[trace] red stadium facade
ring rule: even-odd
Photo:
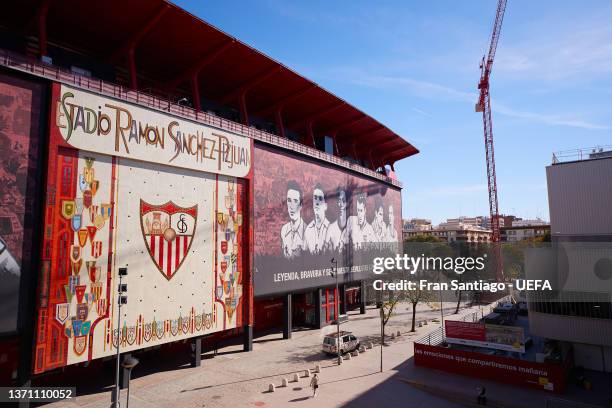
[[[1,382],[26,382],[31,376],[115,355],[118,345],[125,354],[188,340],[199,350],[202,342],[243,334],[245,351],[251,350],[253,331],[283,325],[285,338],[291,337],[292,323],[315,328],[328,324],[353,305],[365,307],[363,283],[373,256],[395,251],[401,236],[401,185],[394,175],[394,163],[419,151],[379,122],[282,65],[164,0],[121,2],[102,3],[35,1],[9,4],[0,20],[0,138],[2,171],[0,223],[1,306],[0,341],[8,357],[0,359]],[[118,268],[127,268],[128,302],[117,315]],[[330,273],[332,257],[336,260],[341,283],[339,292]],[[96,14],[96,24],[83,17]]]

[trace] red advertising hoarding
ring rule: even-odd
[[[445,320],[445,329],[447,338],[453,338],[470,340],[479,341],[486,341],[486,332],[484,324],[469,322],[453,321]]]
[[[524,331],[522,327],[516,326],[493,325],[476,322],[467,322],[446,320],[445,325],[446,337],[448,343],[458,344],[523,353],[525,352],[525,348]]]
[[[504,383],[525,386],[558,393],[563,393],[566,387],[567,367],[563,365],[556,365],[526,361],[505,357],[488,355],[472,352],[422,344],[414,343],[414,357],[415,365],[428,367],[454,373],[491,380],[492,379]]]

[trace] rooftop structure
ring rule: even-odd
[[[560,151],[553,153],[552,164],[556,164],[566,162],[581,161],[586,160],[603,158],[608,157],[612,157],[612,145],[605,145],[603,146],[599,146],[584,148],[582,148]]]
[[[382,171],[387,164],[392,168],[395,162],[418,152],[416,148],[380,122],[287,67],[166,0],[79,2],[73,0],[57,3],[41,0],[28,0],[21,2],[10,2],[0,18],[1,48],[31,57],[28,63],[34,63],[36,59],[45,63],[45,68],[29,68],[47,76],[54,71],[63,69],[74,77],[72,81],[100,87],[107,91],[159,105],[163,109],[185,112],[191,117],[219,116],[262,131],[260,139],[275,135],[284,140],[274,140],[290,149],[310,153],[308,149],[287,143],[291,140],[314,149],[324,150],[326,136],[333,140],[333,155],[373,171]],[[4,51],[3,64],[15,64],[16,57]],[[64,73],[57,73],[55,79],[69,80]],[[96,25],[84,17],[96,15]],[[177,108],[178,102],[192,107]],[[113,27],[103,31],[99,27]]]

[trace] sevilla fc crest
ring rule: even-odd
[[[73,349],[75,353],[79,356],[83,354],[85,351],[87,347],[87,336],[77,336],[75,332],[75,336],[73,345]]]
[[[63,325],[65,323],[69,316],[70,307],[70,303],[62,303],[56,305],[56,319],[59,323]]]
[[[188,253],[195,233],[197,218],[197,205],[187,208],[181,207],[170,201],[160,205],[152,205],[140,199],[140,213],[141,227],[144,240],[152,260],[164,277],[169,280],[176,274]]]

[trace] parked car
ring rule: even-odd
[[[337,341],[339,337],[340,341],[340,351],[342,354],[356,350],[360,347],[360,342],[358,338],[350,332],[345,331],[341,331],[338,336],[338,333],[329,334],[324,337],[323,342],[322,349],[324,353],[336,355],[338,351],[337,346],[338,342]]]

